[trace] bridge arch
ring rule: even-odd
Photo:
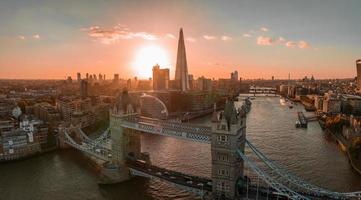
[[[141,113],[143,116],[161,119],[167,119],[169,114],[167,107],[163,101],[157,97],[152,95],[146,94],[145,93],[141,95],[140,99],[140,103]]]

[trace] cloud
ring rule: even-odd
[[[305,49],[310,47],[310,45],[305,41],[299,41],[298,43],[298,47],[301,49]]]
[[[257,39],[257,44],[263,46],[269,46],[273,44],[274,42],[274,40],[273,39],[269,37],[259,36]]]
[[[20,36],[19,34],[18,39],[23,40],[27,39],[24,37],[26,36],[21,35]]]
[[[286,45],[285,43],[286,47],[291,48],[295,48],[297,45],[297,43],[292,41],[288,41],[287,43],[286,41]]]
[[[176,37],[172,34],[168,33],[164,36],[167,38],[171,39],[175,39]]]
[[[203,38],[207,40],[212,40],[216,39],[216,37],[211,35],[203,35]]]
[[[151,34],[144,32],[130,33],[132,32],[128,33],[132,36],[130,37],[136,38],[136,37],[146,40],[157,40],[158,38],[158,37],[152,34]]]
[[[104,29],[99,26],[92,26],[86,29],[84,29],[90,37],[95,39],[99,41],[104,44],[111,44],[119,41],[120,40],[124,40],[133,39],[137,38],[147,40],[157,40],[158,38],[157,36],[146,32],[133,32],[127,27],[123,25],[117,25],[112,28],[112,29],[108,30]]]
[[[269,29],[265,27],[261,27],[260,30],[264,32],[268,32],[269,30]]]
[[[252,35],[247,33],[245,33],[241,36],[246,37],[252,37]]]
[[[228,36],[225,36],[225,35],[221,37],[221,40],[226,41],[232,40],[232,37]]]
[[[303,41],[296,42],[292,41],[289,41],[285,43],[286,47],[291,48],[295,48],[297,47],[301,49],[305,49],[310,47],[309,43],[305,41],[301,40]]]
[[[196,39],[192,37],[188,37],[187,36],[186,41],[191,42],[196,42]]]
[[[36,34],[32,36],[34,39],[40,39],[40,35],[38,34]]]
[[[278,40],[278,42],[282,43],[286,42],[286,39],[282,37],[279,37]]]

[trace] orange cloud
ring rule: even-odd
[[[175,39],[176,38],[173,34],[167,33],[165,36],[166,38]]]
[[[232,37],[228,36],[225,36],[225,35],[221,37],[221,40],[226,41],[232,40]]]
[[[295,41],[289,41],[285,43],[285,46],[289,48],[295,48],[297,47],[301,49],[305,49],[310,47],[309,43],[308,43],[305,41],[293,42]]]
[[[17,37],[21,40],[25,40],[26,39],[25,36],[21,35],[20,35]]]
[[[203,38],[207,40],[212,40],[216,39],[216,37],[211,35],[203,35]]]
[[[99,26],[92,26],[87,29],[85,29],[90,37],[94,38],[104,44],[109,44],[114,43],[120,40],[127,39],[131,39],[138,38],[146,40],[157,40],[158,38],[157,36],[146,32],[131,32],[129,28],[122,25],[117,25],[112,28],[114,29],[107,30],[103,29]]]
[[[297,43],[292,41],[288,41],[287,43],[286,41],[286,45],[285,43],[286,47],[291,48],[293,48],[297,46]]]
[[[301,49],[309,48],[311,46],[305,41],[299,41],[298,43],[298,47]]]
[[[263,46],[269,46],[273,44],[274,43],[273,39],[269,37],[259,36],[257,39],[257,44]]]
[[[36,34],[32,36],[34,39],[40,39],[40,35],[38,34]]]
[[[186,41],[192,42],[196,42],[196,39],[192,37],[188,37],[187,36]]]
[[[264,32],[268,32],[270,30],[268,28],[264,27],[260,28],[260,30]]]
[[[286,39],[282,37],[279,37],[278,42],[282,43],[286,42]]]

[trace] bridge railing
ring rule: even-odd
[[[170,136],[200,142],[204,142],[209,143],[211,138],[210,127],[197,126],[187,125],[183,125],[179,123],[165,122],[154,120],[145,119],[138,118],[131,120],[124,120],[121,125],[126,128],[134,129],[142,131],[166,136]]]

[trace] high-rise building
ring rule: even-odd
[[[86,98],[88,95],[88,81],[86,80],[81,80],[80,85],[80,94],[82,98]]]
[[[81,73],[79,71],[77,74],[77,82],[80,82],[81,78]]]
[[[178,47],[177,58],[176,69],[175,78],[177,89],[180,89],[181,91],[185,91],[189,89],[188,73],[187,64],[186,53],[184,40],[183,31],[181,27],[179,35]]]
[[[231,73],[231,80],[234,81],[238,81],[238,71],[235,71]]]
[[[210,79],[208,79],[203,76],[201,78],[200,76],[197,80],[197,89],[203,91],[208,91],[212,90],[212,80]]]
[[[153,90],[165,90],[169,89],[169,69],[160,69],[160,67],[158,64],[154,66],[152,72],[153,70]]]
[[[194,79],[192,74],[189,74],[188,77],[189,85],[189,89],[194,89]]]
[[[114,74],[114,76],[113,83],[118,84],[119,82],[119,74]]]
[[[72,83],[72,79],[71,76],[68,76],[67,79],[67,83],[71,84]]]
[[[90,78],[89,77],[89,74],[87,72],[86,74],[86,79]]]
[[[357,59],[359,60],[356,60],[357,75],[357,85],[358,89],[361,89],[361,59]]]

